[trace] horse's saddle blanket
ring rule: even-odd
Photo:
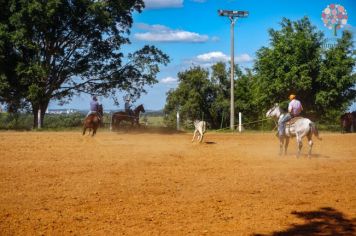
[[[298,117],[294,117],[290,120],[285,123],[290,126],[291,125],[292,125],[298,120],[304,118],[300,116],[296,116]]]

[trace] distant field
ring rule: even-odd
[[[159,127],[165,126],[164,121],[164,117],[162,116],[147,116],[147,120],[148,126],[161,126]],[[144,123],[144,119],[145,118],[141,117],[140,122]]]

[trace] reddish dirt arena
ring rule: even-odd
[[[321,133],[323,141],[316,140],[311,160],[304,155],[299,159],[295,159],[296,147],[295,139],[291,140],[289,154],[281,157],[277,155],[279,149],[277,140],[272,133],[223,134],[207,133],[203,144],[191,143],[192,134],[124,133],[114,133],[99,131],[96,137],[81,136],[80,132],[0,132],[0,235],[7,235],[153,235],[356,235],[356,134],[346,134]],[[307,145],[304,140],[303,154],[307,154]]]

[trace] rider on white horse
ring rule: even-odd
[[[291,94],[289,97],[290,103],[289,101],[288,109],[288,113],[283,116],[280,116],[279,120],[278,121],[278,133],[280,137],[284,136],[285,134],[285,123],[295,117],[299,116],[303,109],[302,105],[300,101],[296,99],[296,95],[295,94]]]

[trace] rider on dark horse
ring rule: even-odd
[[[87,115],[86,117],[87,117],[92,114],[98,115],[96,116],[98,117],[100,121],[102,117],[101,116],[99,112],[97,111],[99,111],[99,107],[100,105],[98,101],[96,96],[95,95],[92,97],[92,101],[90,103],[90,110]]]
[[[125,111],[128,115],[128,116],[132,117],[130,116],[134,116],[134,114],[131,108],[132,106],[130,103],[130,98],[128,97],[126,97],[125,102]]]

